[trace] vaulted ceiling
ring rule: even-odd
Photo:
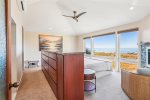
[[[24,27],[26,31],[35,32],[40,32],[56,34],[58,34],[79,35],[96,31],[112,27],[130,23],[138,21],[142,19],[149,14],[150,14],[150,0],[26,0],[27,4],[25,13],[24,11],[23,13]],[[64,17],[63,14],[68,15],[73,15],[72,11],[75,10],[78,12],[86,11],[87,13],[79,18],[79,22],[78,23],[72,19]]]

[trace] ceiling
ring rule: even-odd
[[[24,27],[26,31],[33,32],[40,32],[45,33],[60,34],[75,35],[79,35],[96,31],[112,27],[130,23],[138,21],[142,19],[149,14],[150,14],[150,0],[27,0],[27,7],[26,5],[27,10],[23,13]],[[87,13],[79,18],[79,22],[78,23],[72,19],[62,16],[63,14],[68,15],[73,15],[72,11],[75,10],[78,12],[86,11]]]

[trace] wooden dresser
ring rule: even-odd
[[[141,75],[137,74],[136,70],[135,72],[125,71],[127,70],[122,70],[121,73],[121,84],[122,88],[125,92],[130,98],[132,100],[150,100],[150,77],[148,76]]]
[[[46,51],[42,51],[41,55],[42,69],[46,78],[50,85],[54,93],[58,100],[84,100],[84,53],[80,52],[72,53],[61,53]]]

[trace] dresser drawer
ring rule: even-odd
[[[42,54],[46,56],[49,56],[49,53],[46,51],[42,51]]]
[[[42,59],[42,65],[46,70],[48,72],[49,65]]]
[[[49,57],[55,60],[56,60],[56,54],[54,53],[49,53]]]
[[[47,80],[50,85],[50,86],[52,89],[56,97],[57,97],[57,87],[53,80],[52,80],[50,76],[49,78],[49,74],[44,70],[43,70]]]
[[[45,62],[42,57],[41,61],[42,63],[42,67],[46,68],[45,67]]]
[[[52,66],[56,71],[56,60],[49,58],[49,65]]]
[[[48,64],[49,60],[48,57],[44,55],[42,55],[43,60],[47,62]]]
[[[57,97],[57,87],[55,83],[53,82],[54,81],[49,78],[48,81],[56,97]]]
[[[57,82],[57,78],[56,71],[50,66],[49,65],[48,72],[50,76],[53,80],[56,84]]]

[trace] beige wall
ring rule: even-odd
[[[24,35],[24,54],[25,66],[27,66],[26,61],[31,60],[37,60],[41,61],[40,57],[41,59],[41,57],[39,49],[39,38],[37,33],[35,33],[25,32]]]
[[[37,60],[41,61],[41,52],[39,50],[39,34],[40,34],[42,33],[25,32],[24,37],[24,57],[25,61],[31,60]],[[76,51],[77,47],[76,44],[77,46],[76,41],[77,43],[77,37],[75,36],[63,36],[63,51]],[[27,63],[25,62],[26,67],[27,65]],[[39,65],[41,64],[40,62]]]
[[[145,42],[150,42],[150,15],[148,16],[143,20],[142,21],[140,27],[141,36],[141,40]]]
[[[71,51],[69,52],[77,51],[77,37],[75,36],[63,36],[63,50],[64,52]]]

